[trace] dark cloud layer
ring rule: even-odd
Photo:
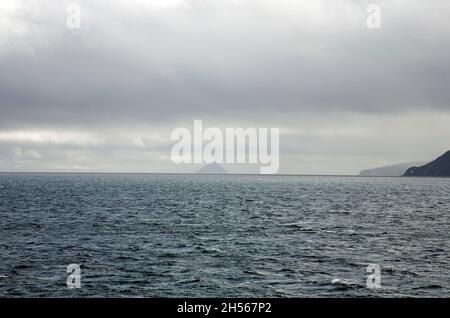
[[[279,4],[281,9],[271,11],[269,5],[277,6],[275,1],[264,1],[262,5],[250,1],[245,5],[205,4],[201,1],[190,1],[173,8],[143,7],[141,11],[132,9],[133,5],[122,3],[118,5],[81,3],[84,14],[81,30],[68,30],[64,24],[64,6],[48,4],[35,13],[32,8],[24,11],[16,23],[26,25],[27,33],[11,40],[28,49],[10,49],[4,44],[0,61],[0,121],[2,126],[51,125],[93,125],[140,121],[151,122],[177,120],[196,115],[235,117],[241,114],[255,114],[345,111],[376,113],[405,111],[419,109],[449,110],[450,93],[448,89],[450,62],[447,55],[450,36],[447,19],[450,5],[439,1],[431,1],[434,5],[415,2],[402,8],[384,1],[382,30],[370,30],[365,27],[365,6],[348,2],[355,16],[346,17],[345,11],[336,7],[328,21],[317,21],[301,12],[302,6],[298,4],[299,16],[286,15],[285,10],[296,6],[289,1]],[[423,9],[421,15],[430,14],[429,18],[417,19],[415,8],[420,5]]]
[[[150,162],[153,171],[173,171],[166,164],[171,146],[169,132],[181,123],[191,125],[193,119],[203,119],[218,126],[233,125],[250,125],[282,128],[282,173],[348,173],[377,164],[428,159],[445,149],[450,132],[446,124],[450,115],[450,61],[448,54],[450,43],[450,2],[437,0],[427,1],[381,0],[377,1],[213,0],[22,1],[2,0],[0,4],[0,170],[57,170],[146,171]],[[67,4],[79,3],[83,12],[81,29],[71,30],[65,26]],[[382,29],[371,30],[366,27],[367,4],[377,2],[382,10]],[[299,167],[298,162],[311,164]]]

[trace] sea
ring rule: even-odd
[[[343,297],[450,297],[450,292],[450,178],[434,178],[305,176],[139,174],[68,174],[2,173],[0,177],[0,297]],[[71,271],[74,265],[79,271]]]

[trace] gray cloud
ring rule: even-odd
[[[131,121],[174,120],[197,114],[234,117],[241,112],[305,111],[322,112],[347,110],[376,113],[428,108],[448,111],[450,62],[446,54],[450,36],[447,18],[450,11],[450,5],[443,1],[418,2],[401,7],[382,1],[384,23],[382,30],[370,30],[365,27],[365,5],[348,2],[348,9],[357,17],[345,17],[345,10],[336,7],[326,22],[306,17],[301,5],[270,1],[243,1],[246,5],[216,3],[207,4],[203,1],[190,1],[175,8],[159,9],[150,6],[138,11],[131,4],[120,2],[116,7],[107,2],[94,5],[81,0],[81,8],[86,11],[82,29],[74,31],[64,28],[65,7],[60,4],[47,5],[37,13],[31,9],[24,12],[17,23],[25,25],[29,32],[14,39],[16,43],[26,42],[28,50],[10,50],[4,46],[0,62],[1,125],[51,124],[58,123],[84,125],[117,122],[118,118]],[[420,7],[428,19],[418,19],[414,8]],[[284,13],[283,9],[297,8],[298,15]]]
[[[37,1],[26,2],[15,1],[16,10],[0,5],[0,131],[67,130],[92,133],[105,142],[93,145],[41,144],[40,155],[32,160],[56,156],[57,150],[68,151],[67,147],[91,151],[92,156],[117,151],[147,151],[164,154],[170,146],[168,141],[149,136],[148,126],[166,132],[181,122],[190,122],[195,118],[209,119],[213,122],[264,124],[294,130],[301,124],[309,125],[303,118],[315,118],[308,137],[301,140],[302,146],[290,141],[285,148],[290,154],[301,153],[312,140],[319,141],[323,148],[312,147],[311,154],[333,153],[337,138],[322,137],[325,122],[329,130],[339,131],[340,126],[333,122],[338,118],[345,123],[354,115],[369,121],[379,115],[410,119],[420,112],[423,118],[434,118],[438,114],[448,114],[450,110],[450,60],[448,54],[450,39],[450,3],[446,1],[378,1],[382,9],[382,30],[368,30],[365,25],[367,3],[373,1],[277,1],[273,0],[223,1],[115,1],[84,1],[78,1],[82,9],[82,29],[69,31],[65,24],[67,2]],[[363,140],[350,147],[341,147],[341,155],[351,157],[363,147]],[[1,153],[9,153],[18,142],[0,139],[0,147],[8,148]],[[417,131],[412,124],[400,122],[401,131]],[[389,143],[380,136],[376,138],[361,135],[374,143]],[[438,142],[435,147],[428,146],[431,154],[444,142]],[[32,142],[23,149],[36,149],[36,143]],[[122,130],[129,130],[130,138],[120,135]],[[141,145],[130,142],[143,137]],[[389,139],[409,138],[401,134]],[[388,146],[385,155],[396,147]],[[358,125],[352,122],[355,133]],[[287,170],[296,171],[289,164]],[[443,141],[449,135],[441,135]],[[339,171],[351,169],[346,166]]]

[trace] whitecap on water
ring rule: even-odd
[[[332,279],[331,283],[340,287],[349,288],[354,288],[363,287],[362,285],[355,282],[347,281],[342,279],[336,278],[334,279]]]

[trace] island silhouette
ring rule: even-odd
[[[445,153],[436,159],[422,166],[416,167],[416,166],[408,168],[403,176],[429,177],[450,177],[450,150]]]

